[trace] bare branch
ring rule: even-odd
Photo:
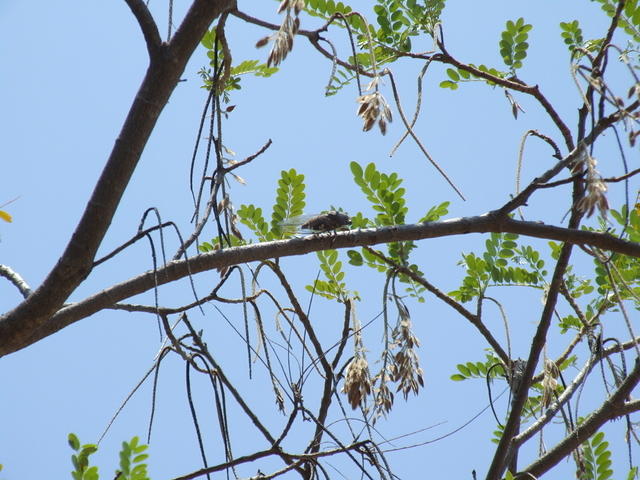
[[[541,105],[559,130],[564,139],[567,150],[572,150],[576,147],[570,130],[545,96],[541,92],[538,85],[530,86],[518,80],[502,78],[483,71],[473,66],[460,62],[448,53],[443,43],[438,40],[438,47],[442,50],[443,54],[438,54],[428,57],[440,62],[452,65],[477,77],[490,81],[506,88],[533,96]]]
[[[249,163],[266,151],[270,147],[272,143],[272,139],[269,139],[257,152],[249,156],[243,160],[239,162],[233,164],[225,168],[225,172],[227,173],[232,171],[239,167],[240,167]]]
[[[550,179],[554,177],[564,169],[570,166],[580,158],[586,147],[581,143],[577,148],[573,149],[570,153],[541,175],[532,180],[530,184],[498,210],[503,214],[508,213],[525,204],[533,193],[538,189],[544,186]]]
[[[405,115],[401,105],[398,92],[393,74],[390,70],[386,69],[383,73],[389,76],[391,83],[395,101],[402,120],[407,131],[430,162],[445,179],[448,183],[460,197],[463,200],[467,200],[454,183],[434,159],[433,159],[414,132],[411,125],[408,121]]]
[[[548,408],[544,412],[540,417],[523,432],[515,436],[513,439],[514,444],[521,445],[529,439],[553,419],[558,410],[572,397],[578,387],[584,383],[588,375],[598,360],[598,356],[592,355],[570,385],[565,389],[556,401]]]
[[[157,57],[161,47],[162,41],[156,24],[147,6],[143,0],[125,0],[138,22],[146,43],[150,59]]]
[[[20,292],[25,299],[31,294],[31,289],[29,286],[20,275],[8,266],[0,264],[0,276],[7,278]]]

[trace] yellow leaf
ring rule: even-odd
[[[6,221],[7,222],[12,222],[12,218],[10,214],[4,211],[0,210],[0,219],[2,219]]]

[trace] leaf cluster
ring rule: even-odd
[[[149,480],[147,470],[147,465],[143,462],[150,456],[145,452],[149,446],[139,444],[139,439],[137,436],[132,438],[130,442],[123,441],[120,453],[120,469],[116,471],[116,475],[119,480]]]
[[[257,60],[244,60],[239,64],[231,67],[225,79],[225,84],[218,87],[218,92],[223,92],[225,101],[229,102],[229,93],[234,90],[241,90],[241,77],[244,75],[253,75],[259,77],[269,77],[277,72],[279,68],[270,66]],[[207,50],[206,54],[210,61],[210,68],[203,68],[198,72],[203,81],[203,88],[210,90],[217,80],[212,72],[218,72],[219,79],[224,62],[224,51],[217,43],[215,25],[212,29],[206,32],[201,41],[201,45]]]
[[[582,47],[584,41],[583,36],[582,29],[580,28],[578,20],[574,20],[570,22],[560,22],[561,33],[564,43],[568,46],[569,52],[573,52],[577,47]]]
[[[524,19],[521,17],[514,22],[510,20],[506,22],[506,28],[502,33],[499,43],[500,53],[504,62],[513,72],[523,66],[522,61],[527,55],[527,50],[529,46],[527,42],[528,37],[528,33],[534,26],[525,23]]]
[[[95,444],[88,444],[82,445],[76,435],[71,432],[68,436],[68,443],[72,449],[76,452],[71,458],[74,469],[71,473],[74,480],[99,480],[98,466],[89,466],[89,457],[96,452],[97,452],[98,448]]]
[[[147,472],[147,464],[143,462],[149,457],[145,452],[149,446],[139,444],[139,439],[137,436],[132,438],[130,442],[123,441],[119,455],[120,459],[120,469],[116,470],[115,477],[120,480],[149,480]],[[81,445],[77,435],[70,433],[68,436],[68,444],[76,453],[72,454],[72,462],[74,469],[71,473],[74,480],[99,480],[98,466],[89,466],[89,456],[97,452],[98,448],[96,444],[89,444]]]
[[[346,284],[343,280],[345,275],[342,269],[342,262],[338,260],[338,250],[317,251],[316,254],[320,262],[320,267],[326,279],[326,280],[316,279],[313,285],[307,285],[306,289],[311,292],[319,295],[330,300],[336,300],[344,304],[349,297],[358,298],[357,292],[351,292],[347,289]]]
[[[640,261],[636,258],[618,254],[612,254],[606,265],[598,259],[594,259],[595,267],[595,282],[598,286],[598,293],[606,299],[614,289],[611,281],[612,277],[618,286],[620,300],[632,299],[636,300],[636,308],[640,308],[640,303],[637,299],[640,298]],[[640,216],[635,208],[630,211],[624,205],[620,211],[610,209],[610,214],[622,227],[626,226],[623,236],[634,242],[640,241]]]
[[[499,42],[499,51],[506,66],[509,67],[509,72],[504,72],[482,64],[478,66],[470,63],[469,66],[498,78],[504,78],[515,75],[515,71],[523,66],[522,61],[526,58],[529,45],[527,41],[529,32],[534,26],[525,23],[524,19],[521,17],[514,22],[510,20],[506,22],[506,28],[501,34],[501,38]],[[439,87],[455,90],[459,87],[460,82],[474,81],[481,80],[491,86],[496,85],[492,81],[482,78],[463,68],[447,68],[446,73],[449,79],[440,82]]]
[[[592,299],[584,309],[584,315],[587,321],[592,325],[598,322],[600,316],[608,311],[618,308],[618,300],[634,300],[636,308],[640,308],[640,261],[635,258],[619,254],[613,254],[604,261],[598,258],[594,258],[594,272],[593,283],[590,279],[580,278],[573,273],[571,267],[567,268],[564,279],[567,290],[574,299],[597,291],[598,295]],[[636,208],[630,210],[624,205],[620,210],[610,209],[608,214],[624,229],[617,235],[635,242],[640,241],[640,216]],[[567,315],[559,322],[562,333],[570,329],[580,331],[584,326],[580,319],[572,315]],[[555,242],[549,242],[552,252],[552,257],[557,258],[561,245]],[[614,234],[609,223],[603,222],[600,231],[605,231]],[[616,289],[619,297],[614,296]]]
[[[612,477],[613,473],[611,469],[612,462],[611,459],[611,452],[609,448],[609,443],[605,440],[605,436],[603,432],[598,432],[582,444],[582,461],[579,463],[580,469],[577,473],[580,480],[606,480]]]
[[[198,247],[199,252],[204,253],[220,250],[220,237],[211,239],[211,241],[205,241],[199,244]],[[239,238],[234,235],[229,235],[223,242],[223,246],[228,246],[226,240],[228,239],[231,247],[246,245],[246,242]]]
[[[381,43],[392,47],[399,51],[411,51],[411,38],[421,33],[426,33],[432,36],[434,26],[438,23],[445,4],[445,0],[426,1],[420,2],[416,0],[377,0],[377,4],[373,6],[378,26],[376,33],[376,39]]]
[[[356,161],[350,162],[350,168],[355,182],[360,188],[370,202],[373,209],[378,212],[375,218],[371,223],[367,218],[367,225],[356,225],[357,227],[380,226],[386,226],[400,224],[404,224],[405,220],[405,216],[408,210],[404,197],[406,192],[404,188],[399,186],[404,182],[395,172],[388,175],[377,170],[375,165],[372,161],[363,169]]]
[[[475,378],[486,379],[488,375],[491,379],[505,376],[505,371],[498,358],[491,354],[487,354],[487,359],[483,362],[468,362],[456,365],[458,373],[452,374],[450,378],[454,381],[462,381]]]
[[[403,180],[394,172],[387,174],[379,171],[374,163],[370,163],[364,168],[356,162],[351,162],[350,166],[354,181],[358,185],[376,213],[373,219],[366,218],[360,211],[352,217],[352,228],[363,228],[389,226],[404,224],[408,210],[405,198],[406,189],[401,186]],[[409,263],[409,254],[416,246],[414,242],[408,242],[393,242],[388,244],[388,257],[396,263],[410,269],[418,276],[424,276],[416,265]],[[367,249],[363,248],[359,251],[353,250],[348,251],[349,263],[355,266],[365,265],[380,272],[388,272],[391,268],[386,262]],[[441,204],[431,207],[428,211],[419,221],[424,222],[436,221],[448,213],[449,202],[442,202]],[[423,303],[424,287],[416,283],[403,273],[398,273],[400,281],[409,285],[408,294]]]
[[[371,69],[392,62],[398,58],[398,52],[409,52],[412,46],[411,38],[423,33],[433,36],[433,29],[438,22],[445,5],[445,0],[420,1],[416,0],[376,0],[373,9],[377,25],[367,24],[360,15],[347,15],[353,11],[350,6],[331,0],[307,0],[305,10],[308,14],[328,20],[338,13],[344,15],[355,37],[355,42],[363,51],[347,58],[349,63],[365,69]],[[356,74],[346,68],[340,67],[334,71],[325,95],[333,95],[356,78]]]
[[[345,15],[352,12],[352,8],[339,1],[337,3],[333,0],[306,0],[304,11],[310,15],[310,16],[319,17],[327,20],[335,14],[340,14]],[[361,19],[357,16],[350,16],[347,20],[352,27],[360,30],[364,30],[364,25]]]
[[[449,293],[457,301],[467,302],[475,298],[482,298],[488,286],[505,285],[521,285],[539,288],[540,283],[544,281],[547,271],[543,269],[545,264],[538,251],[529,246],[519,247],[517,243],[518,235],[507,233],[492,233],[485,243],[486,250],[480,258],[475,253],[464,254],[460,264],[465,266],[467,274],[463,279],[461,286],[456,290]],[[528,265],[528,269],[521,265]]]
[[[448,88],[455,91],[459,87],[458,82],[478,81],[482,81],[491,86],[495,86],[495,83],[491,81],[477,76],[466,70],[458,68],[447,68],[446,73],[450,80],[441,81],[439,85],[442,88]],[[506,78],[509,73],[500,71],[492,67],[488,67],[483,64],[477,66],[473,64],[468,64],[472,67],[476,68],[482,72],[486,73],[499,78]]]
[[[640,42],[640,7],[638,4],[638,0],[626,0],[621,16],[618,19],[618,26],[624,30],[624,32],[631,36],[636,43]],[[613,17],[616,11],[618,2],[613,0],[595,0],[600,4],[602,9],[609,17]]]
[[[293,231],[284,227],[282,223],[288,219],[302,215],[305,205],[306,194],[303,174],[298,174],[294,168],[287,171],[281,171],[281,177],[278,181],[278,186],[276,190],[276,197],[271,216],[271,224],[267,223],[263,215],[262,209],[253,205],[242,205],[238,211],[238,219],[245,225],[255,234],[259,241],[267,241],[291,237]]]

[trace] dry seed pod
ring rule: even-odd
[[[356,100],[361,105],[358,109],[357,114],[362,117],[364,122],[363,127],[363,131],[369,131],[377,121],[380,129],[384,135],[386,132],[386,125],[392,121],[392,116],[391,111],[386,101],[379,91],[359,96]]]

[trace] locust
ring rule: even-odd
[[[298,228],[302,231],[308,231],[314,233],[319,233],[333,231],[351,225],[351,219],[346,213],[333,210],[327,212],[315,215],[305,215],[287,219],[279,224],[286,228]]]

